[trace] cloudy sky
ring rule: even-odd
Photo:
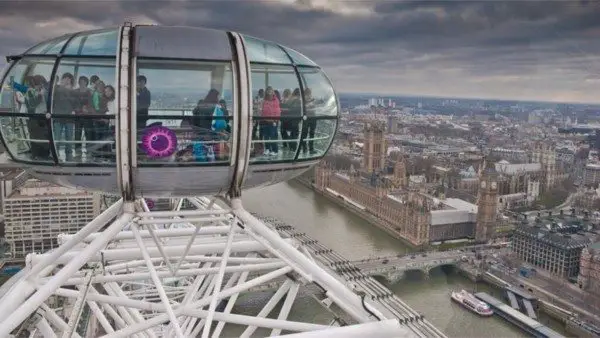
[[[69,32],[116,25],[126,20],[138,23],[199,26],[234,30],[279,42],[301,51],[324,67],[340,92],[368,92],[372,93],[546,100],[551,101],[600,102],[600,1],[507,1],[460,1],[328,0],[256,0],[172,1],[128,0],[14,1],[0,0],[0,55],[17,54],[36,42]]]

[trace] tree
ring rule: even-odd
[[[331,165],[334,170],[341,171],[349,171],[353,164],[356,169],[360,168],[360,164],[358,161],[354,161],[349,157],[344,155],[334,154],[330,154],[325,157],[325,161]]]
[[[419,157],[413,159],[407,166],[407,172],[413,175],[424,175],[428,178],[432,176],[433,170],[433,166],[436,161],[430,158]]]
[[[391,153],[390,151],[389,157],[391,162],[396,163],[397,161],[401,161],[404,160],[404,156],[402,152],[398,151],[392,151]]]
[[[461,178],[459,169],[453,168],[449,171],[448,171],[446,180],[449,188],[454,188],[458,187]]]
[[[589,148],[580,148],[574,155],[576,159],[584,160],[588,158],[590,150]]]
[[[544,193],[540,196],[539,203],[543,205],[545,209],[550,209],[558,206],[566,200],[569,195],[569,191],[564,188],[564,187],[560,185]]]

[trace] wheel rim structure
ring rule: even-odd
[[[58,248],[45,254],[28,254],[25,268],[0,288],[0,337],[24,330],[42,337],[61,335],[65,337],[78,337],[87,330],[95,330],[95,336],[116,337],[159,337],[220,336],[226,324],[245,325],[242,337],[250,337],[257,328],[267,328],[274,337],[288,331],[328,337],[335,336],[338,329],[343,337],[354,330],[361,334],[375,333],[379,337],[414,336],[414,332],[403,326],[397,318],[387,319],[373,305],[364,306],[360,297],[311,258],[297,249],[300,244],[289,238],[284,239],[268,226],[243,209],[240,200],[218,200],[200,197],[176,200],[174,211],[150,211],[145,201],[125,202],[121,199],[75,235],[60,235]],[[299,289],[318,284],[322,298],[329,298],[353,325],[341,327],[288,320],[288,316]],[[277,290],[256,316],[232,314],[231,310],[241,294],[272,286]],[[283,304],[276,319],[266,318],[281,299]],[[180,210],[184,204],[194,206],[194,210]]]

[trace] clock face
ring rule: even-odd
[[[483,181],[481,183],[481,188],[486,188],[486,183],[487,182]]]
[[[492,182],[491,184],[491,188],[494,189],[498,188],[497,187],[497,182]]]

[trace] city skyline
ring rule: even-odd
[[[140,23],[201,26],[234,30],[279,42],[304,53],[324,68],[340,93],[379,93],[385,95],[424,96],[557,102],[598,103],[600,99],[596,93],[600,82],[600,43],[594,40],[600,30],[600,3],[582,1],[560,2],[500,2],[320,1],[228,1],[234,5],[223,6],[222,2],[191,3],[186,1],[172,1],[141,3],[135,0],[101,3],[85,3],[37,1],[3,1],[0,16],[0,55],[17,54],[36,43],[65,33],[117,25],[125,21]]]

